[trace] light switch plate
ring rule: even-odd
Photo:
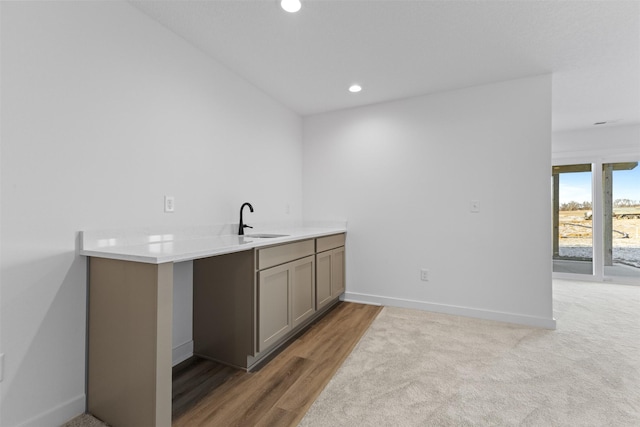
[[[164,212],[169,213],[173,213],[175,209],[175,200],[173,196],[165,196],[164,199]]]
[[[478,200],[472,200],[470,203],[470,212],[473,213],[479,213],[480,211],[480,205]]]

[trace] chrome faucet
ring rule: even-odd
[[[244,228],[254,228],[252,227],[244,224],[243,221],[243,210],[245,206],[249,206],[250,212],[254,212],[254,210],[251,204],[247,202],[246,202],[244,203],[243,203],[240,209],[240,215],[239,228],[238,235],[244,235]]]

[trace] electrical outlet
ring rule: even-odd
[[[421,281],[428,281],[429,279],[429,271],[426,269],[421,269],[420,272],[420,277]]]
[[[164,199],[164,212],[169,213],[170,213],[174,212],[175,208],[175,200],[173,196],[165,196]]]
[[[1,354],[0,355],[0,382],[4,381],[3,380],[4,372],[4,353],[3,353]]]

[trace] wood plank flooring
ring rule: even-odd
[[[198,359],[174,372],[173,387],[173,426],[296,426],[300,420],[348,355],[383,307],[341,302],[323,318],[313,325],[302,335],[258,371],[247,373],[206,360]]]

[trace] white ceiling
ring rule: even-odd
[[[306,115],[550,72],[553,76],[553,130],[557,131],[592,127],[595,121],[618,121],[605,126],[640,123],[640,1],[512,1],[354,0],[303,0],[302,10],[295,14],[284,13],[276,0],[144,1],[131,0],[133,5],[299,114]],[[363,91],[352,95],[346,90],[352,82],[362,83]]]

